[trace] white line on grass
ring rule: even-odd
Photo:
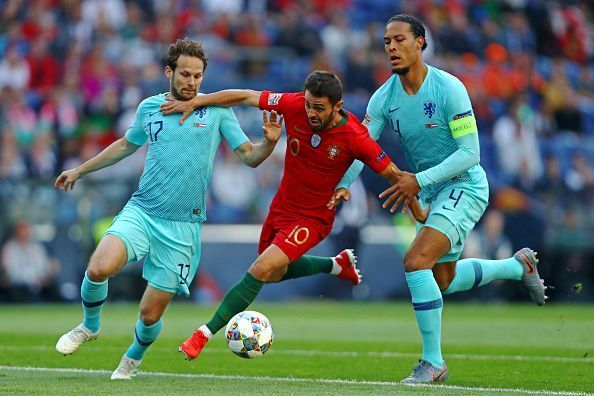
[[[165,377],[199,379],[246,380],[278,382],[311,383],[340,384],[338,385],[365,385],[395,387],[403,387],[407,386],[437,390],[441,389],[460,390],[478,392],[488,392],[553,395],[566,396],[592,396],[592,393],[561,391],[533,390],[514,388],[502,388],[472,387],[438,384],[440,385],[422,384],[402,384],[395,382],[371,381],[363,381],[332,379],[301,378],[287,377],[251,376],[228,375],[206,374],[189,374],[157,372],[139,372],[139,376],[154,377]],[[104,370],[97,370],[73,368],[19,367],[21,366],[6,366],[0,365],[0,370],[15,371],[42,372],[68,373],[89,374],[110,374],[112,371]]]
[[[483,355],[449,354],[444,354],[447,359],[466,360],[475,360],[488,361],[492,360],[513,361],[536,361],[551,362],[574,363],[594,363],[594,358],[581,357],[583,358],[574,357],[540,356],[504,355]],[[397,358],[401,357],[408,358],[418,358],[419,353],[395,352],[351,352],[347,351],[337,352],[309,350],[285,350],[270,350],[269,354],[281,354],[305,356],[323,356],[346,357],[359,357],[364,356],[380,358]]]
[[[418,353],[408,352],[391,352],[387,351],[383,352],[331,351],[280,349],[276,350],[272,349],[268,352],[271,355],[315,356],[338,357],[350,358],[368,357],[379,358],[418,358]],[[509,355],[490,355],[446,354],[446,359],[451,360],[496,361],[521,361],[544,362],[573,363],[594,363],[594,358],[582,357],[539,356]],[[0,350],[55,350],[54,346],[45,345],[27,346],[5,345],[0,345]],[[204,353],[228,353],[228,349],[212,348],[204,351]],[[122,349],[121,347],[113,346],[92,346],[92,348],[104,350]],[[172,349],[159,346],[153,346],[150,350],[159,350]]]

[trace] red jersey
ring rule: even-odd
[[[304,93],[272,93],[264,90],[260,97],[259,107],[263,110],[274,110],[284,116],[287,141],[283,176],[278,190],[271,204],[270,212],[279,215],[320,221],[329,233],[337,210],[328,210],[326,206],[332,196],[337,185],[354,160],[358,159],[378,173],[383,172],[392,161],[370,135],[366,127],[350,112],[342,111],[347,120],[330,129],[315,132],[311,129],[305,109]]]

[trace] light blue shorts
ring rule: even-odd
[[[487,179],[483,177],[483,180],[472,184],[464,183],[454,184],[439,192],[430,203],[430,211],[429,216],[425,224],[417,223],[417,234],[424,227],[431,227],[446,235],[450,241],[451,250],[436,262],[447,262],[456,261],[460,258],[466,238],[483,214],[488,204],[489,190]],[[428,204],[421,199],[420,203],[423,207]]]
[[[175,294],[184,294],[189,297],[189,286],[195,275],[198,268],[201,249],[201,241],[200,237],[201,223],[193,223],[168,220],[150,216],[134,205],[128,204],[122,210],[114,219],[110,227],[105,233],[114,235],[123,240],[127,250],[128,262],[138,261],[145,257],[143,268],[143,278],[152,286],[158,289]]]

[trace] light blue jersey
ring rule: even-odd
[[[199,108],[180,125],[180,114],[164,115],[158,110],[168,94],[164,93],[147,98],[138,107],[135,120],[126,133],[125,138],[133,144],[142,145],[148,140],[149,146],[144,168],[139,184],[139,188],[132,196],[129,203],[141,208],[147,214],[164,219],[188,222],[202,222],[206,220],[206,190],[211,177],[215,153],[223,137],[233,150],[249,140],[242,130],[232,110],[228,108],[209,106]]]
[[[376,91],[370,100],[364,122],[368,126],[371,136],[378,139],[386,124],[396,134],[412,172],[416,174],[421,188],[421,195],[428,203],[439,192],[454,183],[467,182],[483,182],[486,177],[485,172],[479,164],[474,165],[467,169],[462,164],[460,173],[450,174],[448,180],[440,180],[434,177],[427,178],[423,172],[440,165],[459,149],[459,143],[455,141],[468,133],[476,133],[476,126],[469,97],[464,86],[457,78],[446,72],[428,65],[428,74],[416,95],[408,95],[404,90],[398,75],[393,75]],[[474,126],[470,132],[460,128],[460,123],[467,120],[472,121]],[[457,164],[451,164],[455,168]]]
[[[398,75],[393,75],[374,94],[370,100],[363,123],[367,126],[372,137],[377,140],[386,125],[396,134],[411,170],[415,175],[421,189],[419,200],[421,206],[431,205],[426,224],[418,224],[417,230],[428,226],[441,232],[450,239],[451,250],[437,261],[448,262],[458,260],[467,236],[482,215],[488,203],[489,190],[485,172],[479,164],[480,152],[477,126],[467,92],[463,84],[455,77],[441,70],[427,65],[428,72],[418,92],[409,96],[404,90]],[[336,187],[348,187],[361,171],[363,165],[355,161]]]

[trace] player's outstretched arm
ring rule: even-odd
[[[382,206],[386,208],[393,202],[394,202],[389,211],[394,213],[398,206],[402,205],[402,212],[404,213],[408,207],[415,218],[419,222],[424,223],[428,216],[428,210],[422,208],[419,203],[416,197],[420,189],[413,174],[401,171],[393,162],[379,175],[384,177],[392,186],[379,195],[380,198],[388,197]],[[415,180],[411,181],[411,176]]]
[[[261,91],[247,90],[232,89],[215,92],[211,94],[199,95],[190,100],[184,101],[177,100],[170,95],[160,107],[160,111],[165,115],[177,113],[183,113],[179,123],[182,124],[188,116],[192,113],[194,109],[203,106],[213,105],[222,107],[243,106],[259,107],[259,102]]]
[[[55,181],[55,188],[66,191],[73,189],[77,180],[90,173],[104,168],[114,164],[138,150],[139,146],[129,142],[126,138],[122,137],[106,148],[101,152],[78,167],[62,172]]]
[[[263,111],[263,129],[264,139],[260,142],[255,144],[249,141],[239,146],[235,151],[236,155],[240,158],[243,163],[251,167],[256,167],[266,159],[272,152],[281,135],[282,131],[283,115],[279,117],[276,111],[271,111],[269,116],[266,111]]]

